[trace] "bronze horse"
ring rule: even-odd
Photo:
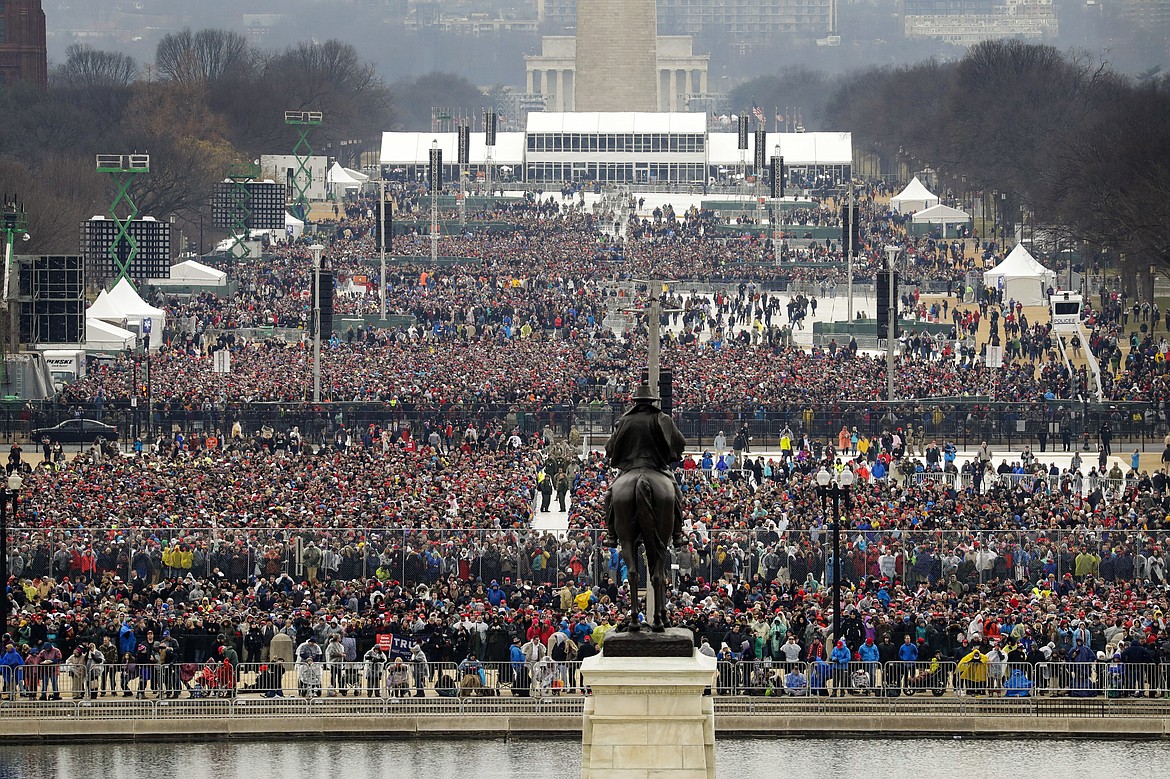
[[[654,632],[664,632],[667,626],[666,606],[667,596],[667,566],[669,559],[669,543],[674,522],[675,502],[675,487],[672,477],[652,468],[634,468],[618,477],[611,486],[609,498],[613,515],[615,533],[619,541],[621,554],[627,568],[631,603],[627,626],[628,631],[636,632],[642,629],[638,619],[640,605],[638,553],[639,544],[645,549],[649,582],[647,587],[646,620]]]

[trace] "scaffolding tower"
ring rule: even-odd
[[[132,221],[137,218],[139,212],[129,192],[136,178],[150,172],[150,154],[96,154],[96,172],[110,175],[115,184],[116,195],[108,210],[109,216],[117,225],[117,234],[108,249],[112,267],[117,270],[111,284],[115,285],[124,277],[133,285],[128,271],[138,255],[138,245],[129,228]],[[120,256],[120,250],[124,240],[127,250],[124,256]],[[126,213],[125,217],[118,215],[123,209]]]
[[[292,188],[289,193],[295,213],[299,220],[306,221],[309,209],[308,193],[313,183],[312,172],[310,166],[313,151],[308,139],[314,128],[321,125],[323,121],[323,113],[318,111],[289,110],[285,112],[284,120],[286,125],[294,128],[298,135],[298,140],[293,150],[297,163],[292,179]]]

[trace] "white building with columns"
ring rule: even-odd
[[[689,36],[657,36],[658,110],[664,112],[686,112],[690,97],[708,95],[709,54],[693,54],[693,39]],[[575,110],[576,56],[576,38],[572,36],[546,36],[542,39],[542,52],[538,55],[525,55],[526,81],[526,93],[545,96],[546,110],[552,112],[570,112]]]

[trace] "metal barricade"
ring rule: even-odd
[[[956,663],[947,661],[930,660],[932,661],[894,661],[883,664],[881,693],[887,697],[896,697],[901,695],[912,696],[919,694],[940,697],[953,690]]]
[[[1125,663],[1117,660],[1099,664],[1098,672],[1103,678],[1105,694],[1108,699],[1147,697],[1158,697],[1164,693],[1166,688],[1163,676],[1163,666],[1156,664]]]

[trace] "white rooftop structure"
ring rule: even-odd
[[[587,134],[636,133],[701,134],[706,133],[706,115],[701,113],[650,113],[640,112],[618,113],[584,112],[531,112],[527,118],[527,133],[576,133]]]
[[[436,140],[443,153],[444,166],[457,164],[457,133],[407,132],[384,132],[380,160],[382,165],[399,166],[409,166],[428,165],[432,142]],[[493,165],[523,165],[525,133],[498,133],[492,153]],[[469,155],[471,165],[484,165],[486,160],[486,144],[483,132],[472,132]]]
[[[767,136],[766,159],[776,155],[776,146],[779,145],[779,156],[783,156],[786,167],[841,166],[851,166],[853,157],[851,132],[827,132],[781,133],[769,132]],[[738,133],[713,133],[708,134],[708,165],[734,166],[739,164]],[[754,159],[754,134],[749,139],[749,147],[744,154],[747,162],[750,166]]]
[[[491,158],[494,166],[523,172],[516,175],[529,183],[586,180],[605,182],[663,182],[705,184],[709,178],[739,165],[741,158],[736,132],[707,132],[707,114],[692,112],[529,112],[525,133],[500,133]],[[808,132],[804,133],[767,133],[765,157],[784,156],[786,167],[828,173],[844,180],[854,163],[851,132]],[[393,132],[384,134],[380,163],[419,176],[428,162],[433,141],[443,152],[444,168],[457,165],[457,133]],[[470,166],[483,167],[486,157],[483,132],[471,133]],[[754,161],[754,149],[741,156],[751,165]]]

